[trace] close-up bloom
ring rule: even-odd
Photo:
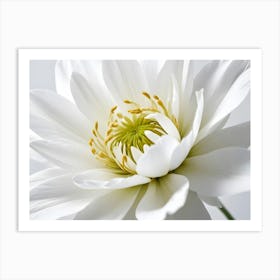
[[[30,176],[30,219],[48,219],[107,220],[124,219],[128,220],[199,219],[211,219],[206,206],[217,206],[228,219],[233,218],[221,202],[220,198],[250,191],[250,121],[232,126],[226,125],[233,111],[240,106],[250,92],[250,63],[246,60],[221,61],[215,60],[202,62],[197,61],[169,60],[165,61],[147,60],[138,61],[134,60],[64,60],[56,62],[55,69],[56,92],[42,89],[32,89],[30,97],[30,126],[32,131],[31,152],[38,158],[30,161],[34,165],[44,162],[44,168],[39,168]]]

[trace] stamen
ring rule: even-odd
[[[142,92],[142,93],[146,98],[151,99],[151,96],[146,92]]]
[[[138,114],[142,113],[142,109],[140,108],[136,108],[138,109],[128,110],[129,113],[134,114]]]
[[[167,133],[159,123],[155,119],[147,118],[148,114],[157,112],[165,114],[177,127],[178,123],[175,117],[171,114],[169,112],[161,99],[156,95],[153,96],[146,92],[142,92],[142,95],[146,98],[148,102],[146,107],[143,107],[135,102],[127,99],[122,102],[128,105],[133,105],[132,109],[127,110],[126,114],[117,111],[118,105],[111,108],[108,120],[106,131],[103,136],[99,130],[99,123],[96,121],[92,130],[93,137],[89,139],[88,143],[91,148],[91,152],[98,160],[102,160],[105,165],[121,170],[126,173],[131,174],[136,174],[135,167],[133,167],[136,163],[133,154],[133,147],[143,153],[145,145],[149,146],[155,143],[147,137],[145,132],[149,131],[159,136],[161,136]],[[115,155],[116,147],[120,148],[121,158]]]
[[[111,109],[111,113],[114,113],[117,108],[117,105],[115,106]]]

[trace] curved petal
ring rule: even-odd
[[[187,197],[189,187],[189,183],[187,178],[183,176],[175,174],[168,174],[168,175],[158,179],[151,181],[147,188],[146,192],[143,196],[137,207],[136,212],[136,216],[138,220],[150,219],[157,220],[164,220],[167,214],[173,214],[184,205]]]
[[[56,89],[59,94],[70,100],[74,102],[71,90],[70,85],[71,76],[73,72],[79,73],[86,80],[90,87],[90,88],[94,89],[94,92],[100,95],[103,99],[110,96],[105,85],[102,74],[102,62],[99,60],[61,60],[56,63],[55,71]]]
[[[190,182],[190,189],[197,192],[199,195],[216,196],[228,195],[246,191],[250,188],[250,150],[239,148],[225,148],[204,155],[188,158],[176,171],[176,173],[186,176]]]
[[[175,78],[180,86],[181,85],[182,77],[182,72],[184,61],[182,60],[167,60],[161,69],[158,75],[157,81],[156,92],[158,96],[160,96],[162,100],[168,100],[169,94],[172,93],[172,86],[173,88],[172,81],[172,77],[176,77]]]
[[[196,156],[211,152],[215,150],[224,148],[229,147],[237,147],[248,148],[250,145],[250,121],[242,124],[215,131],[211,134],[205,138],[192,148],[191,153],[190,151],[189,157]]]
[[[37,172],[30,175],[30,187],[31,189],[37,186],[50,179],[51,178],[53,178],[66,174],[65,170],[64,170],[60,168],[52,167],[54,168],[47,168],[43,170]]]
[[[201,129],[197,138],[196,143],[200,141],[208,135],[213,132],[216,124],[218,123],[236,108],[237,108],[246,97],[250,90],[250,68],[240,75],[231,87],[223,99],[215,109],[214,114],[208,119],[206,125]]]
[[[163,66],[165,62],[166,61],[156,60],[141,60],[140,63],[142,67],[145,74],[145,77],[148,84],[148,88],[147,91],[150,92],[156,92],[157,80],[158,75]]]
[[[74,104],[57,94],[53,93],[49,91],[39,90],[32,90],[30,96],[31,105],[30,106],[31,114],[39,116],[46,119],[55,124],[59,128],[63,127],[64,130],[67,130],[68,134],[73,134],[79,136],[87,141],[89,139],[91,131],[91,127],[89,122],[77,108]]]
[[[55,141],[73,141],[79,143],[83,142],[87,144],[88,140],[82,137],[76,132],[53,120],[53,119],[41,117],[33,114],[31,114],[30,119],[30,126],[31,130],[44,139]]]
[[[124,61],[113,61],[107,60],[103,62],[102,67],[103,73],[103,77],[108,88],[114,95],[117,102],[121,104],[124,99],[130,99],[136,102],[139,97],[143,98],[141,93],[147,89],[147,84],[143,70],[138,62],[134,60]]]
[[[145,153],[141,156],[139,158],[136,166],[136,170],[138,174],[146,177],[154,178],[163,176],[167,174],[170,169],[171,157],[174,150],[179,144],[177,140],[172,137],[165,135],[160,138],[154,145],[150,146],[145,149]]]
[[[241,73],[246,70],[249,65],[249,61],[246,60],[222,61],[215,60],[210,62],[204,67],[201,70],[197,75],[194,80],[194,90],[198,90],[203,87],[205,91],[205,97],[207,104],[209,100],[213,101],[217,101],[218,97],[226,93]]]
[[[97,161],[91,153],[89,148],[85,145],[74,143],[57,142],[51,141],[37,140],[39,141],[34,141],[30,143],[31,148],[33,149],[41,155],[60,167],[69,170],[80,170],[99,167],[104,167],[100,161]]]
[[[203,94],[203,90],[196,92],[197,103],[197,106],[192,126],[191,130],[186,137],[184,137],[180,144],[174,149],[171,159],[170,168],[170,170],[173,170],[180,166],[187,156],[193,145],[197,136],[199,129],[203,112],[204,103]]]
[[[110,109],[113,105],[112,101],[102,92],[98,89],[91,88],[89,84],[85,78],[77,72],[73,72],[71,78],[70,82],[71,90],[75,102],[82,113],[92,122],[95,120],[100,120],[105,123],[109,115]]]
[[[88,170],[79,174],[75,175],[73,178],[74,183],[78,186],[83,189],[109,189],[113,190],[127,188],[134,186],[145,184],[152,180],[149,178],[138,175],[124,175],[115,173],[113,170],[105,169],[91,169],[93,170]]]
[[[62,217],[76,213],[81,210],[89,204],[94,198],[105,193],[102,192],[88,191],[82,190],[73,184],[72,180],[70,175],[64,175],[62,176],[58,176],[44,181],[40,184],[31,190],[30,195],[30,206],[31,204],[30,213],[32,219],[58,219]]]
[[[206,208],[200,199],[195,192],[189,190],[188,194],[187,199],[184,206],[180,209],[174,214],[167,217],[167,220],[211,220],[211,217]]]
[[[180,139],[180,135],[176,127],[172,121],[167,117],[164,115],[160,113],[152,113],[154,114],[150,114],[145,118],[152,119],[153,119],[157,121],[165,131],[167,134],[175,138],[179,141]]]
[[[139,187],[130,187],[132,188],[121,189],[112,191],[105,195],[95,200],[90,204],[86,208],[76,215],[75,220],[116,220],[123,219],[133,204],[137,196],[140,189]]]

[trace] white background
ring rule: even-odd
[[[279,24],[280,2],[267,0],[259,1],[155,1],[129,2],[111,1],[27,1],[1,0],[1,12],[1,175],[1,260],[0,267],[2,279],[163,279],[280,279],[279,262],[279,220],[279,112]],[[184,233],[21,233],[16,231],[17,215],[17,135],[16,118],[17,107],[16,50],[20,47],[188,47],[194,48],[199,47],[259,47],[263,49],[263,232],[217,233],[194,232]]]

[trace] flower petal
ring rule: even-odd
[[[111,190],[127,188],[134,186],[145,184],[152,180],[149,178],[138,175],[124,175],[115,173],[113,170],[105,169],[92,169],[75,175],[73,178],[74,183],[81,188],[86,189],[113,189]]]
[[[94,89],[94,92],[99,94],[101,97],[105,98],[109,95],[103,79],[102,72],[102,62],[98,60],[60,60],[62,61],[57,61],[55,71],[56,85],[56,89],[59,94],[70,100],[74,102],[70,86],[70,82],[71,78],[73,72],[79,73],[88,83],[90,88]]]
[[[177,140],[172,137],[165,135],[160,138],[154,145],[150,146],[145,149],[145,153],[141,156],[139,158],[137,162],[136,170],[138,174],[147,177],[154,178],[163,176],[167,174],[170,169],[170,163],[172,154],[174,150],[179,144]]]
[[[71,214],[76,213],[81,210],[89,204],[93,199],[93,198],[104,194],[102,191],[100,192],[82,190],[73,184],[72,180],[71,175],[62,175],[64,176],[59,176],[46,180],[39,185],[32,189],[30,193],[30,202],[31,208],[30,210],[32,219],[57,219]]]
[[[223,129],[218,130],[214,132],[205,138],[192,148],[191,152],[190,152],[189,156],[196,156],[211,152],[215,150],[224,148],[229,147],[239,147],[248,148],[250,145],[250,121],[245,123]]]
[[[167,217],[167,220],[211,220],[210,214],[208,212],[206,208],[200,199],[195,192],[189,190],[188,194],[187,199],[184,206],[180,209],[174,214]]]
[[[89,140],[82,137],[76,132],[61,124],[54,120],[49,118],[45,118],[32,114],[30,117],[30,126],[31,130],[41,137],[48,140],[57,141],[72,141],[80,143],[82,142],[87,143],[88,141]]]
[[[100,120],[105,123],[108,117],[109,112],[111,107],[113,107],[113,103],[107,96],[106,98],[106,94],[98,89],[91,88],[89,84],[85,78],[77,72],[73,72],[71,78],[70,84],[73,97],[78,107],[83,114],[92,122],[95,120]]]
[[[250,150],[239,148],[226,148],[224,149],[220,149],[204,155],[188,158],[176,171],[176,173],[186,176],[190,182],[190,189],[197,192],[199,195],[216,196],[228,195],[246,191],[250,188]]]
[[[147,89],[147,84],[143,70],[138,62],[133,60],[125,61],[115,61],[105,60],[102,65],[103,75],[104,79],[108,88],[114,95],[115,99],[120,105],[124,99],[130,99],[137,102],[138,98],[143,96],[140,94]]]
[[[156,180],[151,181],[147,188],[147,190],[143,197],[140,201],[136,210],[136,216],[138,220],[150,219],[161,220],[165,219],[167,214],[173,214],[184,205],[187,197],[189,185],[188,179],[183,176],[175,174],[168,174],[168,175]]]
[[[197,106],[192,126],[191,130],[186,137],[184,137],[180,144],[174,149],[171,159],[170,168],[170,170],[173,170],[180,166],[187,156],[193,145],[197,136],[200,125],[203,112],[204,103],[203,94],[203,90],[196,92],[197,103]]]
[[[103,167],[102,163],[96,160],[91,153],[89,148],[85,145],[74,143],[48,141],[42,140],[30,142],[30,146],[41,155],[60,167],[69,170],[80,170],[99,167]]]
[[[55,167],[51,168],[47,168],[32,174],[30,177],[30,187],[31,189],[37,186],[50,179],[50,178],[54,178],[62,175],[66,173],[65,170],[58,168]]]
[[[145,118],[149,119],[153,119],[157,121],[162,127],[166,132],[169,135],[177,139],[178,140],[180,140],[180,135],[176,127],[172,121],[167,117],[164,115],[160,113],[153,113],[155,114],[150,114]]]
[[[130,187],[132,188],[121,189],[112,191],[105,195],[95,200],[90,204],[86,208],[76,215],[75,220],[114,220],[123,219],[133,204],[137,196],[140,189],[139,187]]]
[[[89,122],[77,108],[74,104],[57,94],[53,93],[49,91],[39,90],[32,90],[30,95],[31,107],[30,105],[31,114],[36,115],[51,121],[51,122],[56,124],[56,126],[60,128],[63,127],[63,129],[68,131],[68,134],[73,134],[79,136],[87,141],[89,140],[91,130],[91,126]],[[40,134],[40,131],[36,129],[39,126],[33,127],[32,128],[37,130]]]
[[[207,124],[201,129],[197,138],[196,143],[197,143],[211,133],[212,133],[215,128],[215,125],[218,123],[236,108],[240,105],[250,91],[250,68],[240,75],[231,87],[224,98],[216,108],[214,113],[211,118],[207,120]]]

